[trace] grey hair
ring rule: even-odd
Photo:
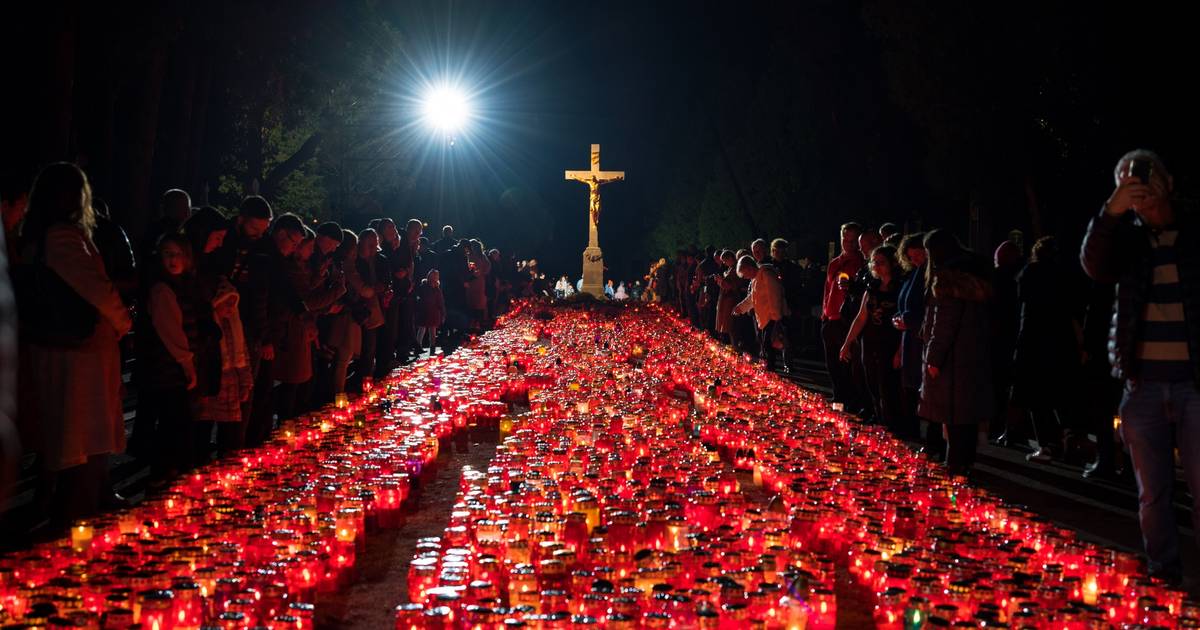
[[[1152,162],[1156,171],[1162,174],[1166,178],[1170,178],[1169,172],[1160,156],[1155,152],[1145,149],[1136,149],[1126,153],[1118,160],[1113,173],[1115,182],[1119,185],[1122,175],[1122,167],[1132,160],[1147,160]]]

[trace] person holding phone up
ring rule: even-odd
[[[1100,283],[1117,283],[1115,312],[1109,338],[1109,357],[1114,376],[1124,382],[1124,393],[1120,406],[1121,436],[1130,453],[1139,490],[1139,518],[1151,575],[1174,585],[1183,581],[1178,532],[1172,508],[1172,488],[1174,480],[1173,437],[1180,454],[1193,503],[1193,515],[1200,511],[1200,277],[1200,235],[1193,216],[1176,208],[1171,199],[1174,183],[1162,160],[1152,152],[1137,149],[1121,157],[1114,172],[1116,187],[1100,214],[1091,220],[1081,248],[1081,264],[1088,275]]]

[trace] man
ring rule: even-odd
[[[1193,502],[1193,519],[1200,510],[1200,288],[1200,230],[1195,223],[1195,217],[1176,208],[1172,203],[1173,179],[1160,158],[1147,150],[1135,150],[1121,157],[1113,174],[1117,186],[1099,214],[1090,221],[1081,251],[1082,268],[1098,283],[1116,283],[1115,315],[1109,335],[1109,357],[1115,377],[1124,381],[1125,389],[1120,408],[1122,439],[1128,448],[1139,488],[1139,518],[1151,575],[1177,586],[1182,580],[1182,565],[1172,500],[1174,476],[1173,438],[1180,455]]]
[[[802,320],[809,316],[807,305],[802,304],[804,277],[804,271],[799,265],[788,258],[790,243],[784,238],[775,238],[770,245],[770,263],[777,270],[783,287],[783,291],[789,314],[784,320],[784,325],[793,347],[799,347],[799,342],[803,328]],[[784,371],[790,370],[785,361]]]
[[[451,251],[456,243],[454,236],[454,228],[450,225],[445,225],[441,231],[441,238],[431,244],[431,251],[436,255],[440,255]]]
[[[851,408],[859,401],[849,367],[840,361],[839,353],[848,333],[851,319],[844,319],[842,306],[846,298],[846,281],[855,276],[864,266],[864,260],[859,248],[859,238],[863,231],[863,227],[852,221],[841,226],[840,231],[842,252],[829,263],[822,303],[822,321],[821,332],[825,353],[826,365],[832,382],[834,393],[833,400]]]
[[[686,279],[688,271],[688,255],[686,249],[678,249],[673,270],[672,286],[674,291],[676,309],[682,318],[688,316],[687,305],[687,283]]]
[[[844,322],[852,323],[860,309],[863,296],[868,286],[875,281],[870,273],[868,266],[864,263],[856,274],[844,281],[845,298],[841,308],[841,317]],[[850,363],[850,370],[858,401],[862,406],[862,410],[869,412],[873,407],[868,402],[867,368],[857,340],[854,358]],[[859,237],[859,250],[865,261],[882,242],[878,232],[865,229]],[[847,408],[852,411],[860,411],[852,407]]]
[[[269,344],[264,345],[268,315],[269,260],[264,253],[261,241],[270,226],[273,213],[269,204],[262,196],[248,196],[241,202],[235,222],[233,233],[226,236],[220,249],[213,253],[213,267],[216,273],[227,278],[237,290],[240,298],[238,306],[251,373],[256,376],[255,397],[259,386],[257,377],[263,359],[274,360],[274,347]],[[227,429],[223,425],[218,431],[220,450],[224,453],[245,447],[246,431],[254,409],[253,397],[242,404],[242,421]],[[270,383],[265,385],[269,395]]]
[[[396,281],[396,286],[406,289],[402,292],[397,288],[397,297],[400,301],[398,345],[397,353],[406,360],[411,352],[414,356],[420,354],[421,350],[416,344],[415,311],[415,292],[422,278],[415,275],[416,268],[420,260],[420,242],[424,227],[423,221],[414,218],[408,220],[402,241],[407,251],[407,264],[404,281]]]
[[[408,356],[408,348],[397,349],[397,343],[401,337],[400,333],[401,329],[400,314],[402,303],[408,294],[412,262],[410,249],[404,242],[394,221],[389,218],[384,218],[378,224],[377,231],[380,237],[380,259],[385,270],[386,282],[394,293],[384,308],[385,325],[378,332],[375,378],[378,379],[386,375]]]
[[[93,200],[96,223],[93,233],[93,240],[101,255],[105,269],[126,305],[132,305],[139,285],[134,253],[126,232],[120,225],[112,219],[107,203],[96,196]]]
[[[334,222],[325,222],[318,226],[316,233],[315,247],[317,252],[323,260],[331,256],[336,249],[340,246],[344,237],[344,231],[338,223]]]
[[[273,428],[275,356],[284,343],[290,317],[307,312],[307,308],[291,282],[288,260],[304,239],[305,229],[302,220],[294,214],[286,213],[277,217],[271,225],[269,237],[261,245],[261,254],[264,258],[261,276],[267,280],[265,325],[262,330],[259,367],[255,375],[250,417],[246,431],[246,445],[252,447],[260,445],[267,440]]]
[[[751,254],[756,264],[761,265],[768,262],[767,258],[768,254],[768,245],[766,239],[755,239],[751,244]]]
[[[715,334],[715,324],[716,310],[719,287],[716,282],[715,276],[721,272],[721,265],[715,247],[707,246],[704,250],[704,255],[697,265],[693,281],[694,293],[700,314],[701,328],[711,334]]]
[[[899,246],[902,235],[899,228],[895,223],[883,223],[879,228],[878,233],[881,242],[895,247]]]
[[[152,269],[156,266],[144,264],[153,257],[156,250],[157,242],[162,235],[176,231],[191,214],[191,202],[188,193],[180,189],[170,189],[165,192],[161,198],[158,218],[149,225],[140,245],[139,254],[143,263],[143,269]]]
[[[760,266],[749,256],[744,256],[737,263],[736,272],[739,277],[750,281],[748,296],[733,309],[734,314],[744,314],[753,310],[760,346],[760,357],[764,359],[769,370],[773,364],[775,356],[786,347],[786,338],[776,329],[787,314],[787,306],[784,298],[783,287],[774,268],[768,264]]]

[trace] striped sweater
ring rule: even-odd
[[[1179,231],[1172,229],[1149,233],[1152,276],[1143,315],[1143,325],[1137,340],[1136,353],[1141,366],[1140,378],[1151,381],[1186,381],[1192,379],[1184,307],[1177,263],[1177,250],[1175,246]]]

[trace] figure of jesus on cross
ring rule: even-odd
[[[599,248],[598,239],[598,224],[601,211],[600,186],[610,182],[624,180],[625,175],[624,171],[600,171],[600,144],[592,144],[590,170],[583,171],[569,170],[565,172],[565,179],[584,182],[589,188],[589,243],[588,248]]]

